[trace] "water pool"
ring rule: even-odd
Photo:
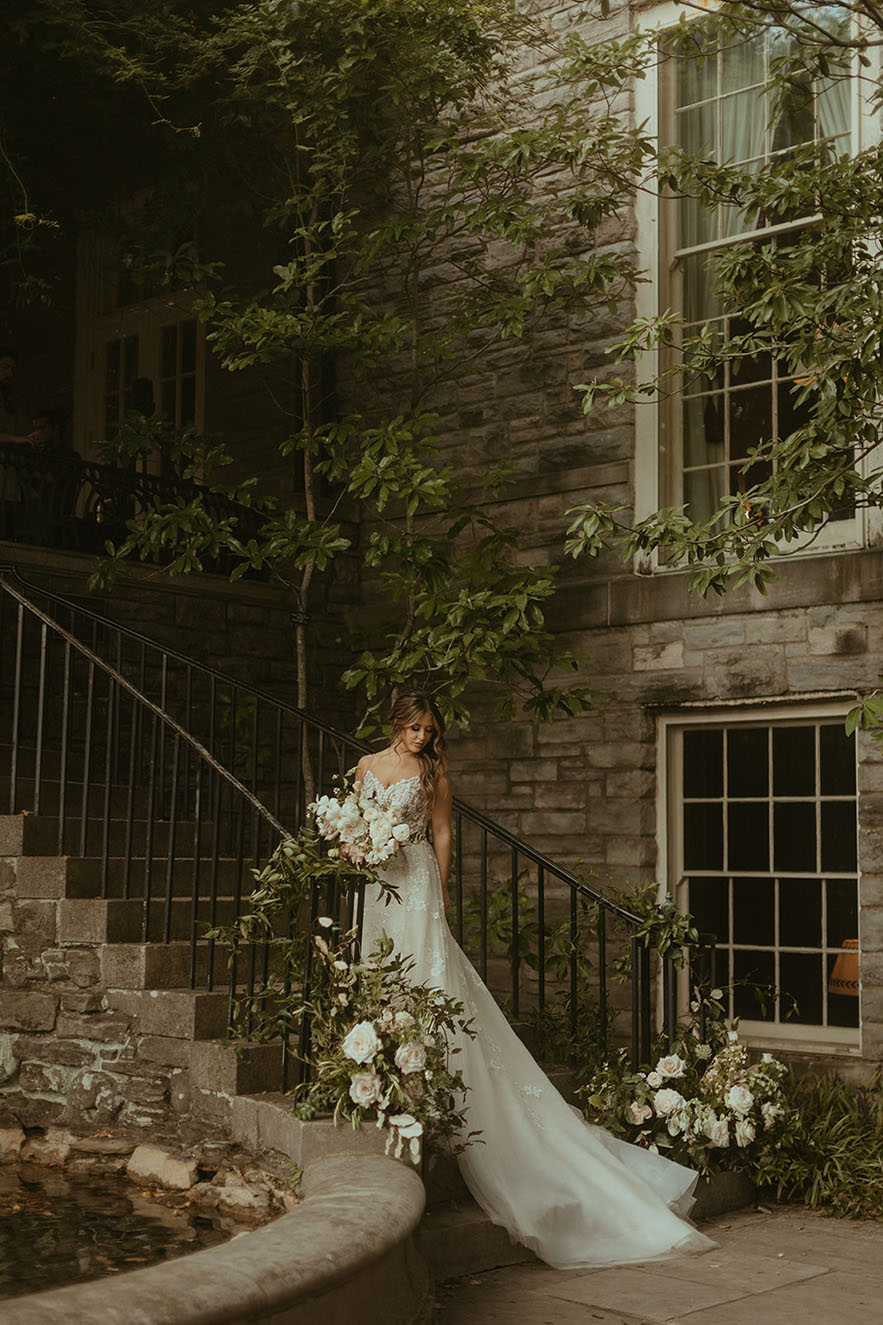
[[[132,1270],[221,1243],[246,1227],[212,1210],[196,1206],[171,1193],[158,1192],[152,1200],[126,1178],[69,1174],[35,1165],[19,1164],[0,1168],[0,1299],[38,1292],[81,1281]]]

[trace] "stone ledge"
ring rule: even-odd
[[[203,1325],[207,1322],[266,1322],[275,1325],[339,1325],[365,1318],[366,1304],[371,1303],[371,1317],[391,1325],[419,1325],[429,1319],[429,1280],[425,1265],[413,1248],[412,1236],[423,1212],[424,1192],[418,1175],[398,1162],[379,1156],[338,1156],[314,1164],[304,1177],[304,1203],[294,1212],[231,1242],[166,1263],[121,1276],[8,1301],[3,1305],[3,1325],[69,1325],[73,1321],[101,1321],[103,1325]]]

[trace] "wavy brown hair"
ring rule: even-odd
[[[444,723],[437,705],[431,695],[419,690],[407,690],[399,693],[393,701],[390,712],[393,745],[406,727],[423,713],[429,713],[435,725],[435,731],[423,749],[417,755],[420,765],[420,777],[421,787],[426,804],[431,809],[435,801],[440,781],[446,770]]]

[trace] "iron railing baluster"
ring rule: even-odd
[[[163,940],[166,944],[171,941],[174,904],[174,884],[177,838],[178,789],[180,766],[180,738],[176,732],[172,742],[172,765],[168,830],[168,846],[163,921]]]
[[[519,994],[520,972],[519,933],[519,912],[518,851],[514,846],[511,850],[511,913],[512,931],[511,954],[512,1002],[513,1016],[517,1019],[520,1014]]]
[[[87,669],[87,686],[84,736],[80,839],[79,855],[86,856],[90,790],[91,783],[92,736],[95,678],[95,664],[90,658]]]
[[[21,694],[23,651],[24,607],[19,603],[17,617],[13,695],[11,739],[10,792],[9,813],[13,815],[16,811],[21,712]]]
[[[63,670],[60,749],[59,764],[59,798],[57,844],[57,853],[62,857],[65,853],[65,824],[67,783],[68,751],[70,736],[71,644],[65,639],[63,654]]]
[[[45,621],[41,626],[40,637],[40,657],[38,673],[34,781],[34,814],[40,814],[43,754],[44,720],[46,693],[47,650],[48,646],[47,625]]]

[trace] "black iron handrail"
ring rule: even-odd
[[[239,856],[242,860],[243,820],[232,801],[246,802],[281,834],[283,821],[294,832],[302,823],[309,793],[304,767],[312,768],[312,791],[328,787],[330,767],[329,749],[337,752],[337,770],[370,747],[256,686],[234,678],[23,579],[14,567],[0,567],[0,587],[37,614],[45,632],[50,623],[71,648],[79,617],[88,625],[92,643],[83,654],[128,694],[137,693],[154,716],[161,712],[167,720],[153,731],[158,747],[150,761],[150,794],[169,795],[171,778],[177,795],[194,780],[189,765],[171,767],[163,748],[168,733],[179,753],[182,732],[189,734],[185,749],[199,767],[223,768],[225,776],[216,785],[230,790],[216,794],[216,836],[223,818],[228,847],[239,833]],[[580,944],[584,942],[579,912],[580,901],[598,908],[594,935],[599,1035],[605,1051],[610,997],[608,983],[609,921],[631,934],[631,1037],[634,1062],[645,1061],[651,1044],[653,980],[650,943],[634,933],[642,923],[638,917],[476,809],[458,798],[454,799],[456,927],[461,944],[464,936],[464,876],[470,862],[478,875],[479,973],[487,980],[489,967],[489,893],[494,877],[509,889],[509,1005],[518,1018],[524,967],[519,895],[523,866],[532,866],[538,949],[536,1001],[541,1010],[546,1001],[546,923],[558,908],[568,929],[571,948],[567,982],[573,1030],[578,1013]],[[662,961],[664,1026],[673,1035],[676,1016],[674,969],[670,954]],[[120,768],[119,740],[106,746],[106,800]],[[28,601],[34,593],[70,619],[68,631]],[[110,640],[113,663],[101,662],[99,648]],[[286,724],[295,726],[291,750],[286,743]],[[253,961],[266,970],[269,958],[266,951]],[[112,729],[114,703],[108,700],[108,726]],[[252,850],[251,860],[260,865],[260,851]]]

